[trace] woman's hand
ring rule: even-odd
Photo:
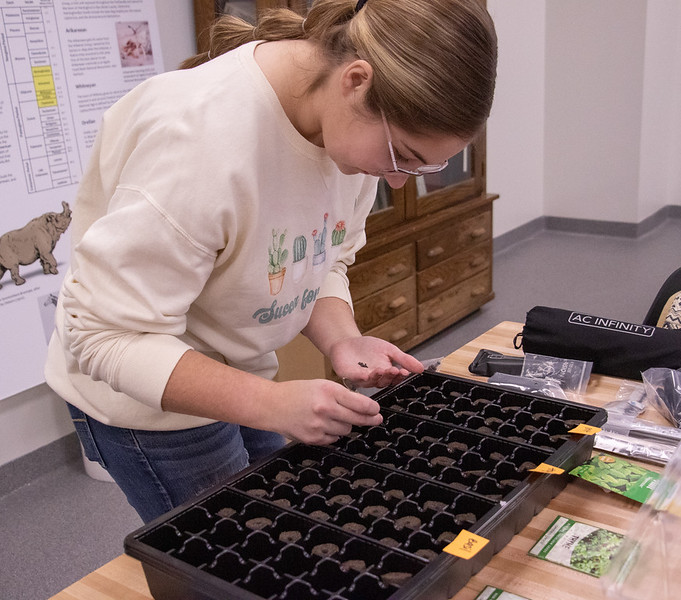
[[[401,350],[391,343],[376,337],[366,336],[357,336],[342,339],[333,344],[328,354],[337,375],[351,382],[358,387],[383,387],[399,383],[412,373],[421,373],[424,369],[423,365],[415,358]]]
[[[352,426],[371,426],[378,425],[383,421],[379,411],[380,407],[377,402],[366,396],[349,390],[337,383],[327,380],[294,380],[274,384],[276,388],[275,401],[269,406],[276,409],[276,413],[271,413],[272,425],[265,424],[265,428],[274,430],[289,438],[295,439],[308,444],[327,445],[350,433]]]

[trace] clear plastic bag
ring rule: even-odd
[[[509,390],[567,400],[567,397],[558,383],[551,380],[530,378],[502,373],[495,373],[488,379],[488,383],[502,387]]]
[[[568,398],[577,400],[585,393],[593,365],[591,362],[553,357],[536,354],[526,353],[524,358],[521,376],[555,382],[564,391]]]
[[[604,406],[609,415],[618,414],[636,417],[645,410],[646,406],[645,398],[646,392],[643,383],[627,382],[620,386],[616,395],[616,399]]]
[[[676,427],[681,427],[681,371],[667,368],[651,368],[642,373],[642,377],[646,392],[646,400],[668,420]]]
[[[635,517],[625,539],[602,579],[603,586],[608,598],[619,600],[677,600],[681,586],[681,448],[677,448],[664,471],[656,488],[648,500],[641,508]]]

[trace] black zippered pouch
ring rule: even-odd
[[[640,380],[642,372],[651,367],[681,369],[681,330],[660,328],[648,325],[630,323],[605,317],[601,317],[579,312],[543,306],[536,306],[527,313],[523,329],[514,339],[515,348],[522,348],[523,352],[593,362],[592,372],[631,379]]]

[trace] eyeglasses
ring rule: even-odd
[[[393,171],[384,171],[387,173],[397,172],[412,175],[416,175],[418,176],[435,173],[442,171],[448,166],[448,162],[446,159],[443,163],[431,165],[425,164],[413,170],[410,170],[398,167],[396,160],[390,130],[384,113],[381,109],[381,115],[388,143],[389,150],[393,166]]]

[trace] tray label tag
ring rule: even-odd
[[[488,544],[489,540],[463,529],[454,540],[444,548],[444,551],[457,557],[462,558],[467,560],[475,556],[484,546]]]
[[[535,472],[547,474],[560,474],[564,473],[564,469],[551,465],[545,463],[541,463],[536,467],[530,470],[531,472]]]
[[[601,428],[584,424],[580,424],[574,428],[569,431],[569,433],[581,434],[588,435],[593,435],[600,432]]]

